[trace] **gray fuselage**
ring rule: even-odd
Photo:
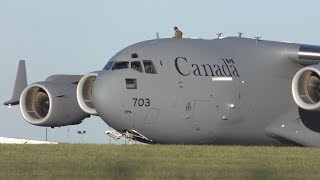
[[[99,73],[93,85],[92,98],[93,105],[99,115],[105,122],[118,131],[134,130],[152,141],[159,143],[176,144],[180,143],[189,144],[240,144],[263,145],[276,145],[285,143],[317,146],[318,140],[304,140],[309,136],[319,139],[319,133],[306,128],[301,121],[299,110],[292,97],[291,90],[291,81],[296,72],[304,66],[292,61],[286,51],[299,48],[296,44],[268,41],[259,41],[252,39],[231,37],[221,39],[208,40],[194,39],[163,39],[147,41],[135,44],[124,49],[114,56],[107,67]],[[136,63],[141,62],[141,72],[134,68],[132,62]],[[124,67],[114,68],[116,62],[124,62]],[[143,67],[151,63],[154,69],[150,71]]]

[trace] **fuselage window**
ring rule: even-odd
[[[129,62],[117,61],[119,62],[115,62],[113,65],[112,70],[123,69],[130,67],[129,66]]]
[[[131,68],[140,72],[144,72],[142,71],[141,62],[139,61],[135,61],[131,62]]]
[[[157,74],[157,72],[154,65],[152,61],[148,60],[143,60],[144,68],[145,68],[145,72],[151,74]]]
[[[126,88],[129,89],[137,89],[137,80],[135,79],[125,79],[126,83]]]

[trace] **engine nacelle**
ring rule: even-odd
[[[77,88],[77,97],[78,103],[81,109],[85,112],[92,115],[97,115],[97,113],[92,103],[92,90],[93,84],[95,80],[98,75],[98,72],[92,72],[82,77],[79,82]]]
[[[82,122],[82,120],[89,116],[81,110],[77,102],[76,95],[76,85],[69,83],[61,83],[46,81],[33,84],[25,88],[21,94],[20,99],[20,108],[22,115],[26,121],[34,125],[52,127],[58,127],[62,126],[78,124]]]
[[[320,66],[309,66],[304,68],[303,68],[296,73],[293,79],[292,84],[292,92],[294,100],[300,108],[307,110],[314,111],[320,111],[320,70],[319,72]]]

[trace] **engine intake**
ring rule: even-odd
[[[77,103],[76,96],[75,97],[76,89],[76,85],[72,84],[68,84],[47,82],[42,82],[33,84],[24,89],[20,97],[20,107],[21,113],[25,120],[30,123],[34,125],[52,127],[58,127],[62,126],[78,124],[82,122],[82,120],[88,116],[86,113],[81,110]]]
[[[97,113],[92,103],[92,88],[95,80],[98,74],[98,72],[92,72],[82,77],[79,82],[77,88],[77,97],[78,103],[81,109],[85,112],[92,115],[97,115]]]
[[[305,110],[320,111],[320,75],[319,66],[310,66],[303,68],[297,72],[293,79],[292,84],[292,91],[293,97],[298,106]]]

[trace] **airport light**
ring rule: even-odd
[[[86,133],[88,131],[83,130],[81,131],[77,131],[78,134],[81,135],[81,143],[83,143],[83,137]]]
[[[87,132],[85,131],[77,131],[78,134],[85,134]]]

